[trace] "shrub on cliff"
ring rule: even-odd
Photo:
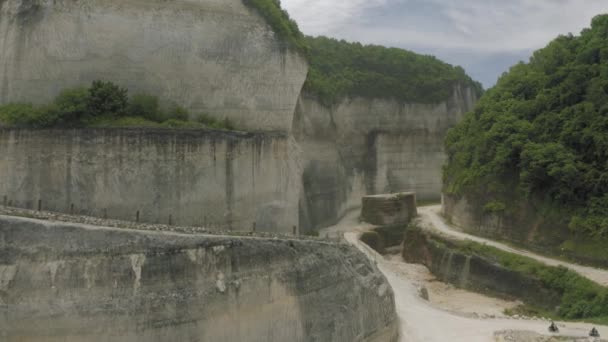
[[[121,116],[126,113],[128,102],[128,91],[124,88],[121,87],[111,82],[98,81],[93,82],[92,86],[89,89],[88,111],[91,116],[95,117],[104,115]]]
[[[67,126],[80,124],[84,118],[88,115],[90,103],[90,93],[88,88],[81,87],[63,90],[57,97],[54,102],[55,105],[59,114],[59,122]]]
[[[53,126],[58,124],[61,120],[61,114],[57,107],[53,105],[49,105],[40,107],[36,107],[31,104],[25,104],[18,103],[14,104],[8,104],[0,107],[0,124],[23,127],[31,127],[40,128]]]
[[[425,56],[401,49],[355,43],[324,37],[308,37],[307,42],[311,49],[309,60],[310,64],[310,71],[304,88],[307,93],[317,96],[321,102],[328,106],[335,104],[344,97],[351,96],[386,98],[419,103],[434,103],[447,100],[452,94],[453,89],[456,84],[471,86],[480,94],[482,89],[480,84],[471,80],[461,67],[454,67],[439,60],[432,56]]]
[[[158,97],[144,94],[137,94],[129,100],[127,90],[110,82],[96,81],[88,88],[81,87],[68,89],[61,92],[50,105],[36,106],[29,104],[11,104],[0,106],[0,125],[38,128],[57,127],[131,127],[208,128],[228,130],[234,130],[235,126],[227,119],[219,120],[204,116],[204,121],[194,121],[190,120],[191,115],[186,108],[176,104],[171,105],[168,110],[162,111]]]
[[[296,22],[290,18],[288,13],[281,8],[280,0],[243,0],[246,5],[256,9],[259,14],[263,17],[280,39],[286,43],[287,47],[295,48],[298,51],[307,54],[309,50],[305,39]]]
[[[593,19],[591,28],[583,30],[580,36],[560,36],[543,49],[535,52],[529,62],[517,64],[499,79],[497,85],[483,96],[473,112],[467,114],[464,120],[449,132],[446,142],[449,159],[444,174],[446,191],[455,194],[466,194],[472,197],[483,196],[486,200],[514,204],[525,198],[546,201],[570,220],[570,227],[574,234],[591,239],[608,237],[608,211],[604,208],[608,202],[605,196],[608,191],[608,92],[608,15],[601,15]]]
[[[127,108],[127,112],[128,116],[136,117],[140,117],[151,121],[158,122],[163,122],[166,118],[159,105],[159,101],[158,97],[145,94],[135,94],[130,100]]]

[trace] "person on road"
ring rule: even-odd
[[[596,328],[594,327],[593,327],[589,334],[590,337],[600,337],[600,335]]]
[[[548,332],[554,333],[558,333],[559,331],[559,329],[556,324],[552,321],[551,324],[548,329],[550,331]]]

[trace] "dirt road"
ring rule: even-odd
[[[422,228],[433,230],[442,234],[463,240],[469,240],[485,244],[508,252],[517,254],[531,258],[550,266],[562,266],[572,270],[587,278],[596,282],[604,286],[608,286],[608,270],[604,270],[586,266],[579,265],[543,256],[524,250],[511,247],[502,243],[472,235],[465,233],[454,227],[446,223],[440,215],[441,206],[437,206],[418,207],[418,213],[421,220]]]
[[[396,308],[401,322],[401,341],[414,342],[486,342],[495,341],[494,332],[505,330],[515,330],[530,331],[546,335],[549,322],[537,320],[521,320],[501,318],[487,319],[467,317],[438,308],[418,296],[417,288],[409,278],[400,270],[404,262],[388,260],[358,240],[360,233],[370,228],[368,224],[359,224],[356,213],[346,216],[338,225],[324,230],[323,234],[344,234],[345,239],[364,253],[377,264],[381,271],[385,274],[395,293]],[[572,323],[560,324],[561,335],[585,337],[592,326],[588,324]],[[602,336],[608,336],[608,327],[597,327]],[[423,209],[423,216],[427,212]]]

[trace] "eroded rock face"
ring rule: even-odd
[[[460,121],[465,113],[472,109],[477,99],[473,89],[457,86],[451,98],[440,104],[409,104],[391,100],[355,98],[345,100],[333,108],[327,108],[314,99],[303,94],[296,109],[293,132],[304,153],[303,193],[300,200],[300,220],[303,227],[320,227],[331,225],[346,212],[360,206],[360,197],[370,194],[415,191],[420,200],[438,200],[441,195],[442,180],[441,171],[446,158],[443,145],[447,130]]]
[[[240,128],[247,130],[291,130],[294,107],[307,73],[307,62],[297,53],[291,52],[274,34],[261,16],[238,0],[90,0],[0,0],[0,103],[15,102],[47,103],[64,88],[89,84],[96,79],[111,81],[130,89],[131,93],[144,92],[172,101],[191,109],[193,113],[205,113],[218,118],[228,117]]]
[[[52,211],[151,223],[202,226],[212,229],[217,228],[250,231],[255,222],[258,231],[292,233],[292,227],[298,225],[298,202],[301,169],[299,149],[293,139],[283,134],[230,132],[197,130],[113,129],[63,129],[37,130],[0,128],[0,199],[11,206]]]
[[[352,247],[324,242],[156,233],[52,223],[28,219],[0,216],[0,320],[0,338],[4,341],[249,341],[345,341],[396,341],[398,336],[393,293],[385,278],[367,258]]]

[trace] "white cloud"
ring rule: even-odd
[[[365,14],[365,10],[370,8],[386,6],[390,0],[339,0],[335,1],[327,0],[282,0],[283,7],[287,9],[291,16],[295,18],[303,31],[307,34],[312,35],[327,35],[337,30],[341,27],[349,25]]]
[[[432,48],[470,49],[481,52],[493,53],[535,49],[544,46],[547,42],[561,33],[576,32],[589,25],[590,20],[594,15],[608,11],[608,1],[604,0],[393,0],[283,0],[283,5],[298,22],[305,33],[315,35],[321,34],[371,43],[381,43],[400,46],[422,46]]]
[[[450,63],[464,66],[468,72],[487,86],[491,86],[501,73],[520,60],[526,60],[532,51],[544,46],[559,34],[578,33],[590,24],[590,20],[597,14],[608,13],[608,0],[282,0],[283,5],[305,33],[311,35],[323,35],[355,41],[400,47],[423,53],[433,54]]]

